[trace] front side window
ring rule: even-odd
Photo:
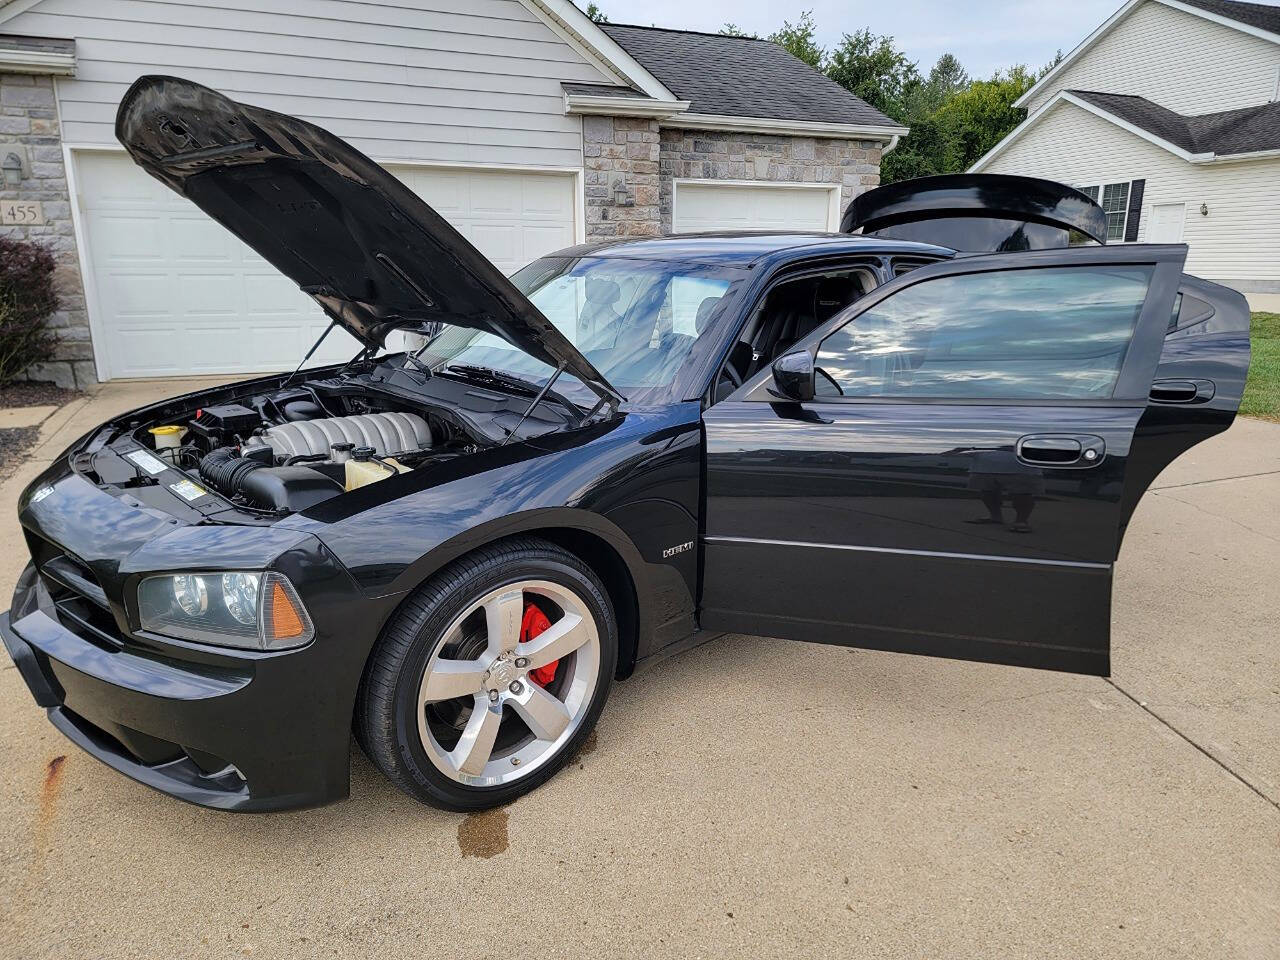
[[[530,264],[512,277],[512,282],[591,363],[630,400],[661,401],[716,316],[744,276],[734,268],[672,262],[596,257],[581,258],[547,257]],[[542,383],[554,370],[495,335],[448,324],[424,351],[421,358],[434,368],[463,364],[491,367]],[[567,373],[557,383],[557,390],[576,399],[590,400],[591,394]]]
[[[1033,398],[1105,399],[1111,395],[1147,293],[1152,268],[1143,266],[1093,266],[1015,270],[939,277],[906,288],[859,315],[826,338],[819,347],[817,388],[820,395],[854,397],[988,399]]]

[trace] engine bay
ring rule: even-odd
[[[247,508],[281,513],[296,512],[345,492],[477,449],[477,443],[425,408],[405,409],[383,399],[352,394],[348,384],[322,381],[246,397],[236,402],[212,404],[194,409],[188,419],[139,427],[134,437],[153,449],[156,456],[197,479],[200,484]]]
[[[531,411],[530,398],[462,377],[423,374],[399,357],[315,373],[310,376],[269,378],[182,398],[149,410],[150,418],[129,420],[99,434],[73,457],[73,467],[94,482],[154,507],[167,500],[177,514],[196,513],[210,520],[266,520],[303,510],[344,493],[517,439],[526,439],[583,422],[550,403]]]

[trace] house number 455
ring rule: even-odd
[[[16,201],[6,200],[0,202],[0,225],[20,225],[24,226],[43,225],[45,221],[42,203],[38,201]]]

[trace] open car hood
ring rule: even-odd
[[[368,346],[384,346],[387,333],[439,321],[494,333],[537,359],[572,374],[604,399],[622,399],[588,359],[477,249],[396,177],[336,136],[304,120],[236,102],[202,85],[174,77],[144,76],[128,89],[117,112],[115,134],[141,168],[187,198],[251,247],[319,303],[327,315]]]
[[[864,234],[927,242],[965,252],[1002,252],[1066,247],[1074,230],[1102,244],[1106,242],[1106,217],[1100,206],[1080,191],[1055,181],[1021,176],[990,174],[956,174],[925,177],[886,185],[856,196],[846,210],[840,227],[844,233],[861,228]]]

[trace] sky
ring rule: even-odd
[[[1029,0],[889,0],[790,0],[595,0],[611,21],[715,32],[727,21],[762,37],[774,31],[785,20],[796,21],[803,10],[812,9],[823,47],[835,46],[844,33],[868,27],[875,33],[894,36],[899,47],[925,71],[945,52],[954,53],[973,77],[986,77],[996,70],[1021,62],[1036,68],[1052,59],[1058,48],[1067,53],[1122,5],[1122,0],[1073,0],[1069,3]]]

